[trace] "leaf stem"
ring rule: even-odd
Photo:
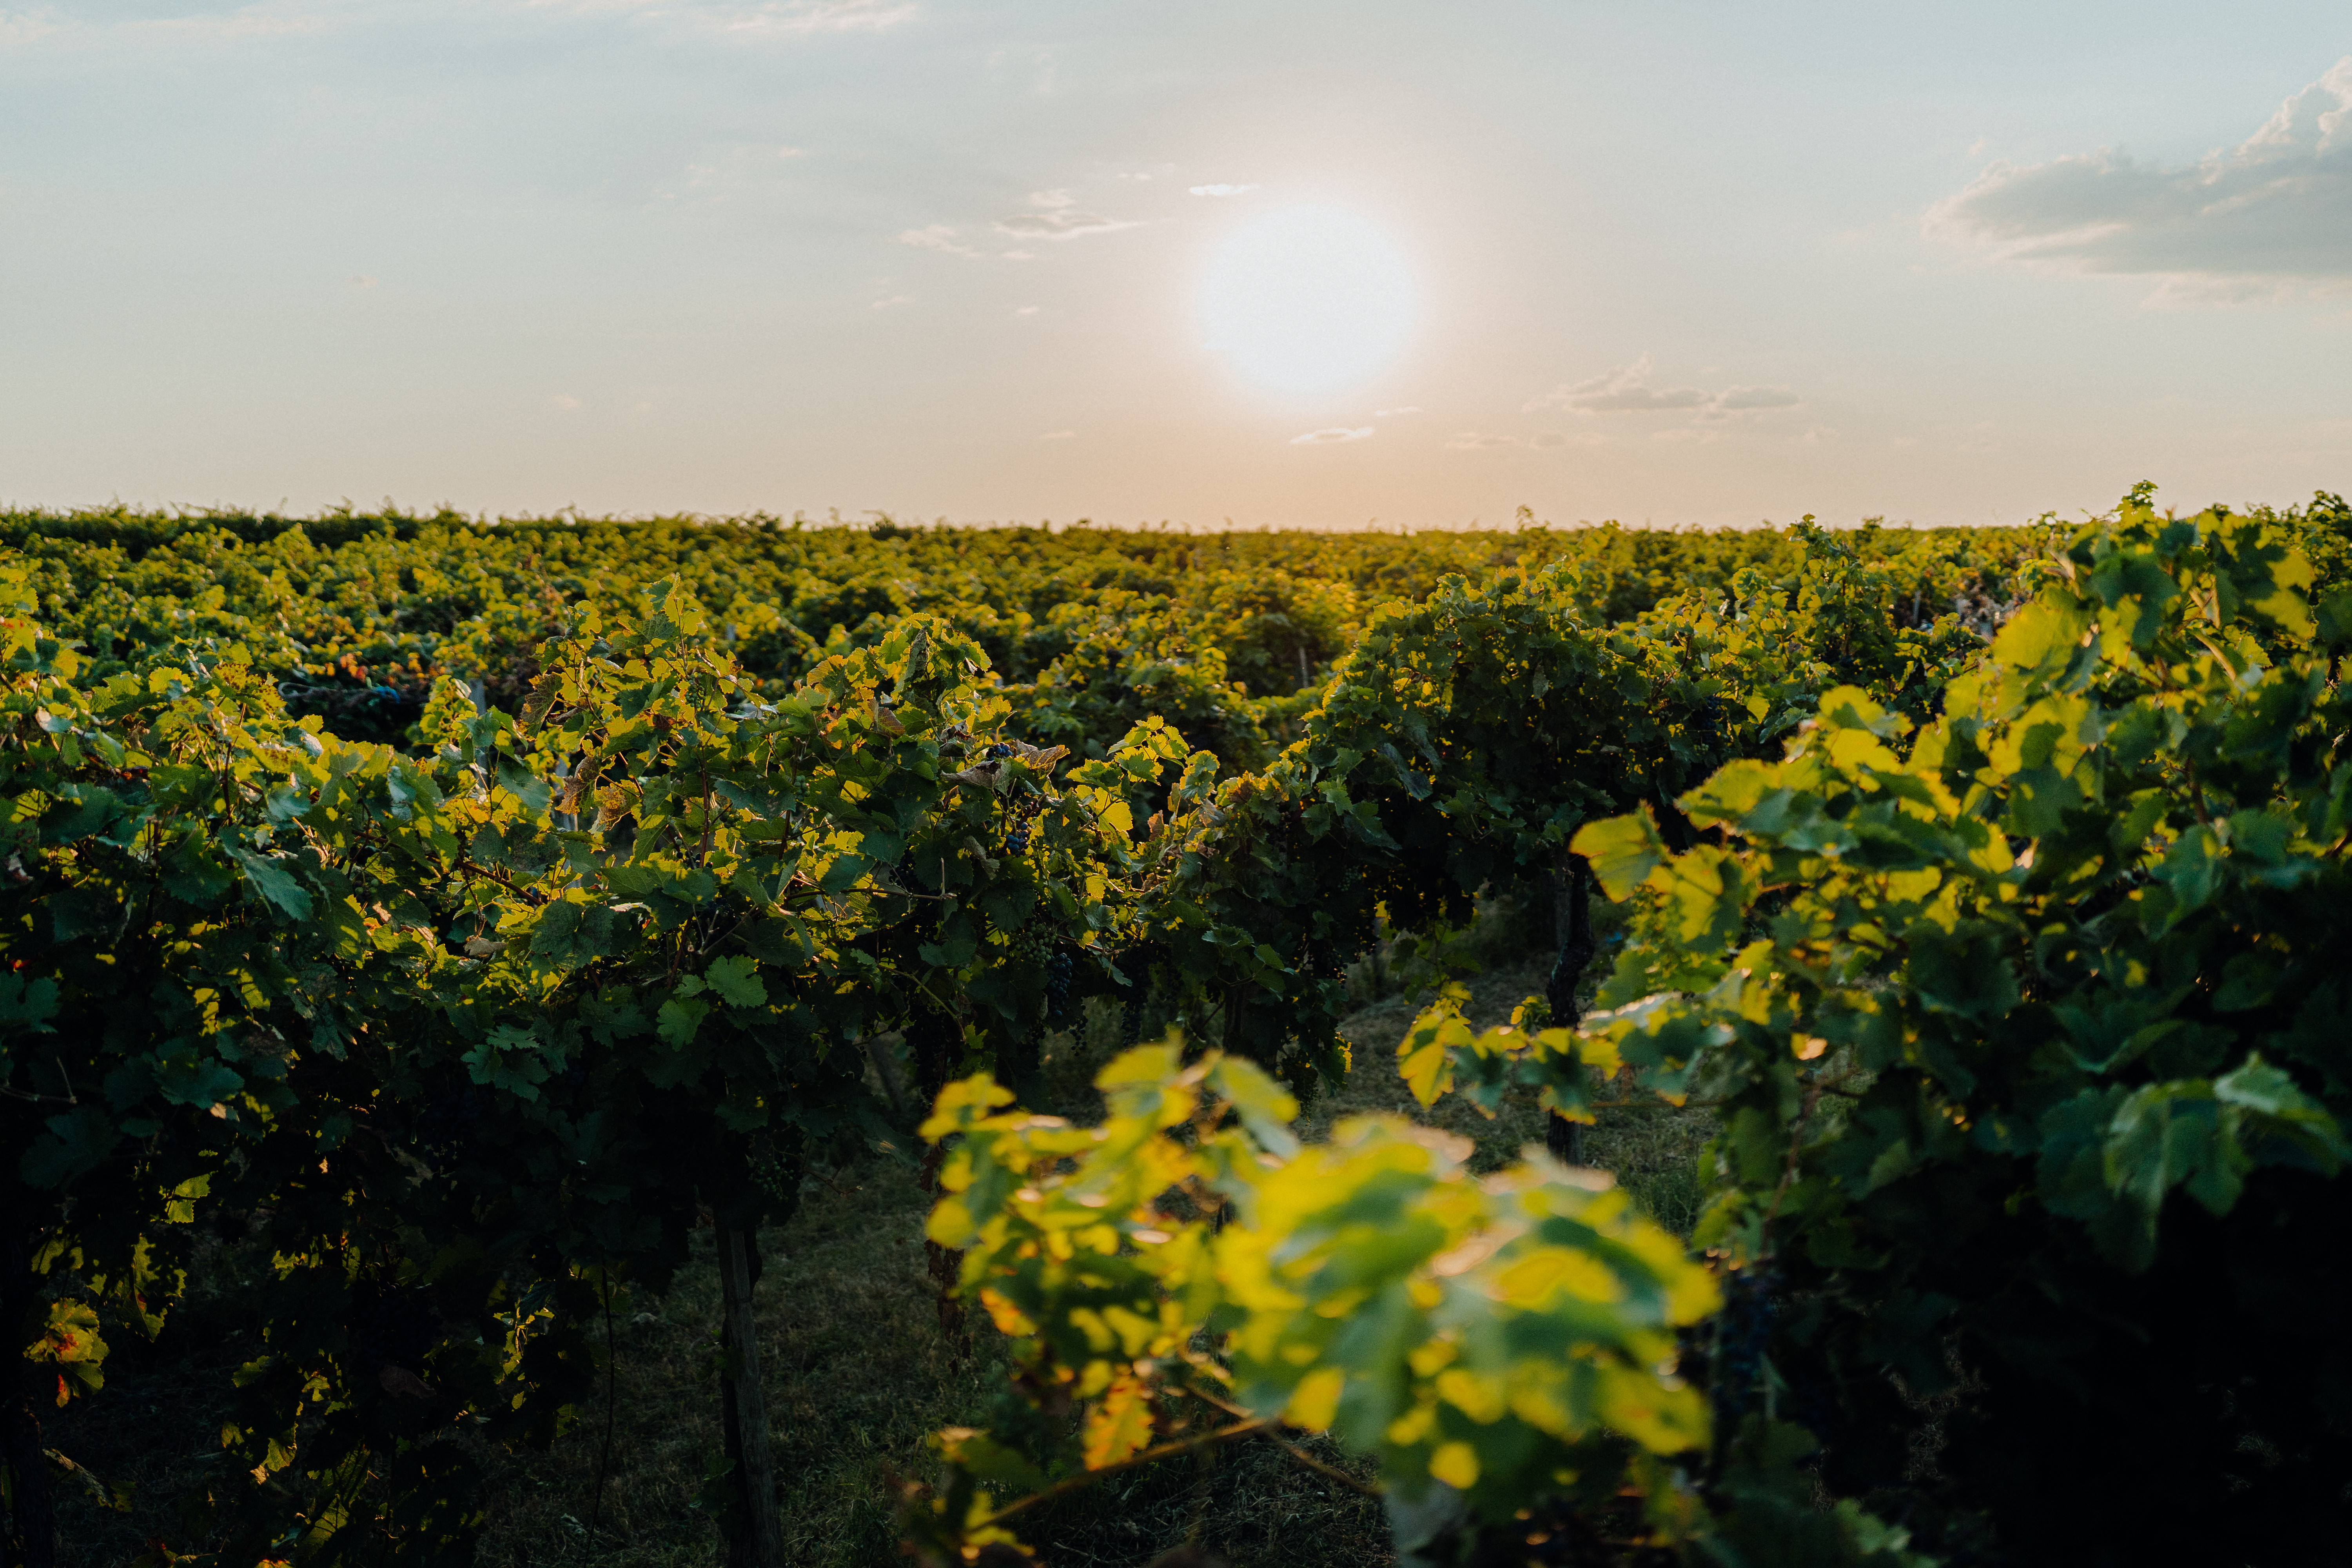
[[[1364,1481],[1315,1458],[1272,1428],[1266,1428],[1259,1434],[1303,1466],[1339,1484],[1370,1497],[1385,1497],[1385,1488]],[[1246,1417],[1250,1412],[1186,1384],[1177,1384],[1181,1391],[1231,1415]]]
[[[1191,1437],[1156,1446],[1118,1462],[1089,1470],[1023,1499],[968,1526],[968,1530],[997,1525],[1037,1506],[1092,1485],[1106,1477],[1218,1443],[1254,1435],[1281,1423],[1278,1416],[1268,1416],[1243,1422]]]
[[[600,1518],[602,1499],[607,1478],[616,1405],[616,1359],[611,1302],[612,1285],[609,1260],[604,1267],[602,1302],[607,1342],[607,1408],[594,1491],[592,1496],[591,1515],[583,1546],[583,1562],[593,1546]]]

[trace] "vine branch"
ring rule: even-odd
[[[1103,1478],[1215,1444],[1256,1434],[1280,1424],[1280,1417],[1269,1416],[1239,1423],[1191,1437],[1160,1444],[1118,1462],[1090,1470],[1022,1499],[976,1522],[974,1528],[996,1525],[1046,1502],[1093,1485]]]

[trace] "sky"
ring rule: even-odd
[[[2336,4],[1979,4],[1229,0],[88,0],[0,4],[0,505],[452,506],[472,513],[736,513],[1223,528],[1509,526],[1515,518],[1661,526],[1794,521],[1987,523],[2100,511],[2141,479],[2174,505],[2287,503],[2352,486],[2352,14]]]

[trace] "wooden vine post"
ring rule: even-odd
[[[1548,982],[1546,997],[1553,1027],[1573,1028],[1581,1018],[1575,993],[1583,973],[1597,953],[1599,946],[1591,931],[1590,908],[1591,889],[1582,856],[1566,856],[1554,876],[1554,923],[1558,954]],[[1567,1165],[1583,1164],[1583,1125],[1549,1111],[1546,1118],[1546,1150]]]
[[[753,1306],[756,1240],[741,1230],[721,1224],[718,1237],[723,1309],[721,1338],[725,1441],[741,1505],[741,1526],[730,1543],[729,1568],[783,1568],[782,1545]]]

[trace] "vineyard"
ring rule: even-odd
[[[740,1563],[1907,1565],[2313,1563],[2352,1535],[2352,507],[2166,511],[2144,485],[2099,520],[2007,530],[1517,531],[1385,535],[812,525],[796,521],[0,513],[0,1316],[19,1346],[0,1416],[5,1564]]]

